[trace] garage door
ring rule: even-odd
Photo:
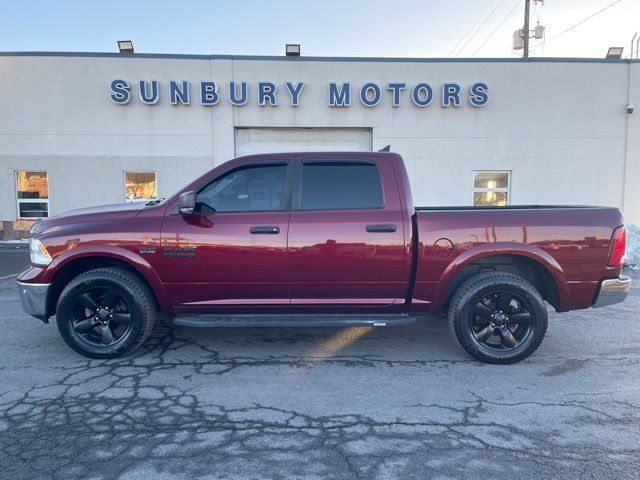
[[[235,144],[236,156],[242,156],[251,154],[302,151],[371,151],[371,129],[335,128],[235,128]]]

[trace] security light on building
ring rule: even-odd
[[[610,47],[607,53],[606,58],[611,59],[620,59],[622,55],[624,47]]]
[[[286,56],[300,56],[301,52],[301,48],[300,44],[286,44],[285,50]]]
[[[131,40],[120,40],[122,41],[117,41],[119,52],[122,53],[133,54],[134,52],[134,48],[133,44]]]

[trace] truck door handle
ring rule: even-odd
[[[279,234],[280,230],[279,226],[253,226],[251,227],[250,228],[250,233],[253,234]]]
[[[392,224],[380,224],[378,225],[367,225],[366,227],[366,231],[369,232],[395,232],[396,230],[396,225]]]

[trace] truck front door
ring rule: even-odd
[[[253,162],[233,167],[197,190],[194,215],[180,215],[175,205],[167,211],[161,231],[161,261],[157,267],[170,300],[176,311],[205,312],[262,312],[280,307],[288,307],[290,303],[286,265],[286,247],[290,209],[290,197],[285,186],[289,169],[289,160]]]

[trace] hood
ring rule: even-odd
[[[127,212],[129,211],[134,213],[145,208],[146,201],[142,201],[140,202],[134,202],[113,204],[96,206],[71,210],[49,218],[48,220],[81,215],[89,215],[105,213]]]
[[[32,227],[31,234],[36,235],[64,225],[119,219],[127,219],[135,216],[146,207],[145,202],[131,202],[82,208],[69,211],[47,218],[35,223]]]

